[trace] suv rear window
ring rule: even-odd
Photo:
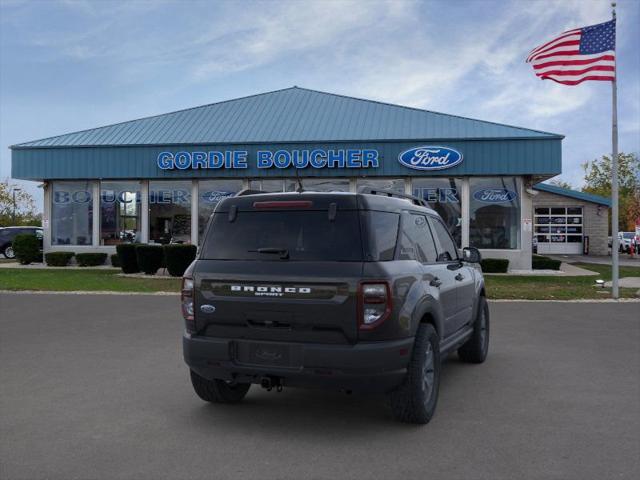
[[[363,253],[358,211],[338,211],[334,221],[329,221],[328,211],[303,211],[281,211],[239,212],[234,221],[230,222],[228,214],[223,212],[214,214],[204,242],[201,258],[215,260],[263,260],[282,261],[282,252],[286,252],[290,261],[362,261]]]
[[[368,232],[366,236],[367,241],[365,247],[367,261],[389,261],[394,259],[395,250],[398,232],[399,218],[399,214],[390,212],[372,211],[362,211],[362,218],[364,227],[363,231]]]

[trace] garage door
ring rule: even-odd
[[[535,237],[537,241],[538,249],[539,254],[555,253],[556,254],[581,254],[583,242],[583,214],[582,207],[536,207],[534,218]]]

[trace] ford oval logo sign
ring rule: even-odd
[[[451,168],[461,163],[463,159],[463,155],[459,152],[451,148],[438,146],[422,146],[409,149],[399,154],[398,160],[403,165],[409,168],[420,170],[437,170]]]
[[[517,193],[513,191],[507,189],[493,188],[488,188],[475,191],[473,195],[473,198],[478,201],[486,203],[503,203],[512,201],[517,198]]]

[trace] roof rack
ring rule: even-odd
[[[429,207],[428,203],[423,199],[412,195],[400,193],[395,191],[380,189],[373,188],[369,187],[363,187],[358,193],[377,195],[398,198],[407,200],[412,202],[413,204],[425,207]]]
[[[243,196],[250,195],[268,193],[261,190],[243,189],[236,193],[234,196],[238,197],[239,196]]]

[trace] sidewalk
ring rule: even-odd
[[[569,255],[549,254],[545,254],[545,256],[568,263],[589,263],[611,265],[612,260],[610,256],[580,255]],[[636,256],[632,258],[627,254],[619,254],[619,266],[627,266],[640,267],[640,257]]]
[[[509,270],[508,273],[484,273],[484,275],[499,276],[595,276],[600,274],[598,273],[563,262],[560,267],[560,270]]]

